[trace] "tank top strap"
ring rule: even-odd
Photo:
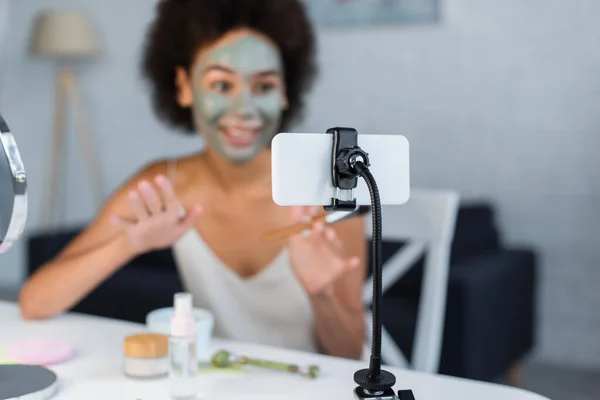
[[[174,186],[176,181],[177,167],[177,160],[175,159],[169,159],[167,163],[167,177],[171,182]]]
[[[169,159],[167,162],[167,178],[172,184],[174,188],[176,183],[177,167],[177,160],[175,159]],[[182,218],[185,217],[186,212],[184,207],[181,203],[179,206],[180,210],[180,215]]]

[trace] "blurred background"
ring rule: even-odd
[[[487,368],[486,362],[501,364],[506,373],[489,378],[503,383],[514,369],[522,368],[520,385],[555,399],[596,399],[600,397],[600,217],[600,169],[596,155],[600,144],[600,2],[593,0],[443,0],[422,2],[397,14],[378,15],[372,10],[379,2],[365,2],[347,14],[326,18],[330,10],[315,1],[308,1],[317,28],[320,76],[310,96],[304,120],[293,130],[320,133],[333,126],[352,126],[362,133],[403,134],[411,142],[411,184],[420,187],[452,189],[461,193],[461,212],[474,218],[489,218],[498,252],[513,254],[508,262],[486,256],[487,248],[474,255],[483,270],[494,263],[498,268],[533,271],[534,282],[514,307],[534,310],[527,320],[518,319],[514,338],[505,344],[484,333],[478,340],[481,348],[505,347],[515,355],[501,362],[490,357],[475,371]],[[30,210],[27,233],[32,236],[49,229],[68,229],[85,224],[98,211],[98,203],[135,171],[153,159],[187,153],[201,141],[172,133],[154,117],[139,71],[139,57],[146,28],[154,14],[155,1],[131,0],[12,0],[8,9],[8,29],[1,42],[0,85],[0,109],[15,134],[28,173]],[[49,201],[47,184],[53,146],[53,130],[58,66],[67,64],[78,85],[78,110],[63,122],[66,141],[61,157],[65,163],[58,220],[44,221],[44,205]],[[89,26],[80,26],[83,49],[76,60],[57,54],[36,54],[35,38],[39,14],[53,10],[77,11],[87,15]],[[0,259],[0,294],[13,297],[28,273],[28,241],[24,240]],[[497,302],[508,301],[521,282],[518,271],[499,284]],[[503,303],[480,311],[487,317],[476,323],[493,333],[507,328],[494,322]],[[82,137],[88,137],[98,160],[98,167],[88,163],[95,157],[78,148]],[[469,232],[475,242],[490,232],[485,230]],[[78,129],[77,114],[87,121],[87,129]],[[519,335],[532,336],[520,345]],[[85,39],[88,27],[94,34]]]

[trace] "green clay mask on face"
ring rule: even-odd
[[[248,34],[237,37],[208,51],[199,58],[193,70],[193,100],[192,111],[196,126],[207,142],[211,146],[223,157],[232,162],[241,163],[252,159],[270,143],[279,126],[284,96],[282,69],[280,57],[276,49],[266,41],[254,35]]]

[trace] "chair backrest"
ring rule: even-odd
[[[411,189],[410,198],[405,204],[398,206],[382,206],[382,213],[383,222],[382,229],[384,238],[397,239],[410,239],[425,240],[429,242],[451,241],[454,231],[454,226],[459,204],[459,196],[455,191],[423,189]],[[367,235],[371,238],[371,213],[367,219]]]
[[[384,241],[404,241],[408,243],[383,265],[383,292],[395,284],[416,262],[422,256],[426,253],[423,271],[423,278],[412,355],[409,363],[384,327],[382,341],[382,356],[387,364],[403,367],[411,367],[417,370],[434,373],[438,370],[442,344],[450,253],[459,205],[459,196],[456,192],[447,190],[412,189],[409,201],[402,206],[382,206],[382,232]],[[363,294],[364,305],[368,307],[372,301],[372,276],[365,283]],[[372,238],[372,218],[370,214],[366,219],[366,230],[368,238]],[[370,327],[370,312],[367,321]]]

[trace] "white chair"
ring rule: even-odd
[[[418,309],[411,361],[409,362],[383,325],[382,328],[382,362],[388,365],[434,373],[438,372],[442,343],[445,312],[450,251],[459,204],[459,195],[454,191],[412,189],[409,201],[402,206],[382,206],[382,227],[383,241],[403,241],[407,243],[382,266],[382,283],[383,293],[392,286],[426,253],[424,264],[422,286]],[[367,336],[367,343],[371,343],[372,325],[372,315],[370,309],[372,302],[372,275],[364,285],[363,298],[366,310]],[[370,213],[366,219],[367,237],[372,238],[372,217]],[[368,358],[370,354],[370,347],[365,344],[363,357]]]

